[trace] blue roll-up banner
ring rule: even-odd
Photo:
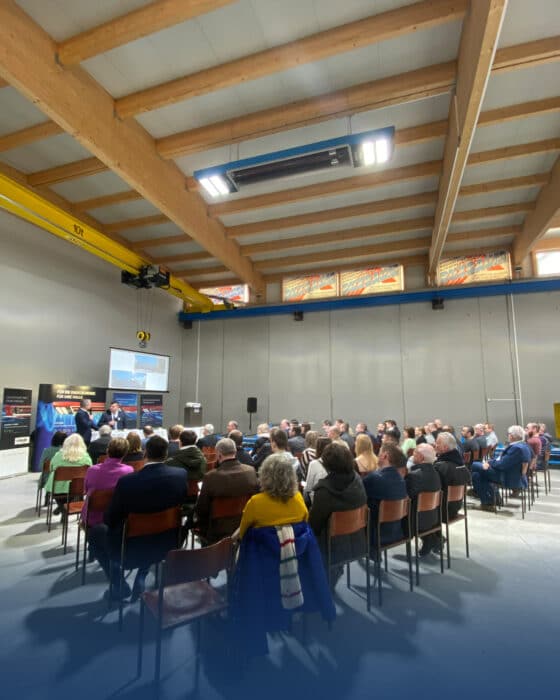
[[[141,426],[150,425],[153,427],[161,427],[163,424],[163,394],[141,394],[140,397],[141,421]]]
[[[126,416],[126,428],[131,429],[136,428],[138,423],[138,393],[132,393],[114,392],[112,400],[119,403]]]

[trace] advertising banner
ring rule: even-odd
[[[89,398],[92,402],[92,408],[94,423],[98,421],[105,409],[106,395],[106,389],[88,386],[78,386],[58,384],[40,384],[39,389],[37,412],[35,450],[33,460],[33,470],[38,472],[40,456],[44,448],[49,446],[54,432],[62,431],[68,434],[75,432],[76,426],[74,417],[82,399]]]
[[[0,450],[4,450],[28,446],[30,442],[31,420],[31,410],[32,394],[31,390],[23,389],[15,389],[5,388],[3,393],[2,412],[0,428]]]
[[[340,296],[354,296],[367,295],[397,291],[402,291],[403,287],[402,265],[394,264],[396,265],[374,267],[369,269],[356,271],[344,272],[340,273]]]
[[[438,269],[438,276],[440,285],[456,285],[497,281],[505,279],[511,279],[511,268],[509,254],[506,250],[501,252],[482,254],[455,258],[442,261]]]
[[[126,415],[126,429],[133,429],[137,427],[138,421],[138,413],[137,408],[138,398],[138,394],[134,393],[130,393],[114,392],[112,400],[118,402]]]
[[[217,298],[212,298],[213,305],[219,305],[223,304],[223,299],[226,299],[231,302],[246,303],[249,301],[249,292],[248,285],[241,284],[243,285],[233,285],[217,287],[211,287],[200,289],[200,293]]]
[[[313,299],[318,299],[336,296],[338,293],[338,273],[328,273],[326,274],[319,274],[302,277],[288,277],[283,280],[283,284],[282,295],[283,301],[292,301],[294,302]]]
[[[163,394],[140,394],[140,410],[141,414],[140,427],[144,427],[146,425],[150,425],[153,427],[161,427],[163,424]]]

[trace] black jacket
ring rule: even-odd
[[[330,515],[334,512],[352,510],[366,504],[367,500],[366,494],[361,478],[353,471],[349,474],[339,474],[331,473],[326,477],[320,480],[315,488],[313,504],[310,511],[309,523],[317,538],[325,563],[327,560],[327,538]],[[364,538],[359,532],[351,535],[339,536],[333,539],[331,551],[332,555],[332,563],[347,561],[364,553]]]
[[[214,434],[209,434],[198,439],[196,445],[200,450],[204,447],[209,448],[214,448],[218,441],[218,436]]]
[[[206,471],[207,466],[207,462],[201,450],[196,445],[190,445],[180,449],[173,455],[166,460],[166,464],[170,466],[180,467],[187,470],[187,479],[201,481]]]
[[[377,533],[377,525],[380,500],[400,500],[407,497],[407,492],[404,480],[398,471],[391,466],[387,466],[365,476],[362,482],[366,491],[368,504],[371,513],[370,524],[370,539],[372,548],[376,549]],[[400,521],[393,523],[384,523],[381,527],[381,539],[383,545],[403,538],[403,525]]]
[[[95,440],[90,444],[88,448],[88,452],[92,459],[92,464],[97,464],[100,456],[107,454],[108,445],[111,440],[111,434],[107,434],[109,435],[102,436]]]
[[[265,459],[272,454],[272,450],[270,441],[268,440],[261,445],[261,446],[253,455],[252,459],[253,465],[257,470]]]
[[[250,466],[254,466],[253,460],[248,452],[242,447],[237,447],[237,459],[241,464],[245,464]]]
[[[116,430],[123,430],[127,428],[127,417],[125,412],[121,408],[117,413],[116,425],[111,427]],[[108,410],[103,413],[98,422],[98,428],[105,424],[109,424],[112,419],[113,421],[112,415],[110,410]]]
[[[406,485],[408,494],[412,501],[412,524],[413,532],[415,532],[417,498],[419,493],[424,492],[436,492],[441,490],[441,481],[438,473],[432,464],[426,463],[413,466],[411,471],[405,478]],[[439,519],[436,510],[419,514],[419,530],[422,531],[435,527]]]
[[[74,416],[76,427],[76,432],[82,436],[86,445],[90,445],[91,439],[92,429],[96,429],[96,425],[90,413],[84,409],[80,408],[75,414]]]
[[[457,450],[452,450],[438,456],[438,459],[434,465],[435,469],[439,473],[444,494],[446,494],[448,485],[467,485],[471,483],[471,476],[468,467],[464,465],[462,457]],[[450,504],[449,511],[450,517],[454,519],[461,509],[461,504]],[[444,521],[446,518],[446,501],[444,496],[444,501],[442,511]]]

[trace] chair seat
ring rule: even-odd
[[[458,515],[452,518],[448,519],[447,523],[448,525],[465,520],[466,516],[463,514],[458,514]],[[439,528],[436,529],[439,530]]]
[[[441,525],[440,527],[439,525],[432,528],[430,528],[426,530],[418,531],[418,537],[423,537],[429,534],[438,533],[442,531]]]
[[[192,621],[209,614],[223,610],[227,607],[227,602],[220,593],[205,581],[196,581],[164,588],[162,618],[162,628],[167,628]],[[148,591],[143,594],[143,599],[146,606],[157,620],[158,614],[158,591]]]
[[[64,504],[62,508],[69,515],[76,515],[81,513],[83,507],[84,501],[72,501],[68,505]]]

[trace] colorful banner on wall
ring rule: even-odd
[[[369,295],[379,293],[384,293],[403,290],[403,281],[402,266],[398,264],[393,265],[374,267],[364,270],[345,272],[340,273],[340,296],[352,296]]]
[[[311,275],[303,277],[290,277],[284,278],[282,286],[282,295],[283,301],[299,301],[337,296],[338,294],[338,273],[328,273],[324,274]]]
[[[439,264],[438,272],[439,284],[443,286],[467,284],[482,282],[491,282],[506,279],[511,279],[511,266],[509,253],[504,251],[461,257],[444,260]]]
[[[144,427],[146,425],[150,425],[153,427],[161,427],[163,424],[163,394],[140,394],[140,410],[141,414],[140,423],[140,427]]]
[[[2,410],[0,426],[0,450],[6,450],[15,448],[28,446],[30,442],[31,422],[31,412],[32,394],[31,390],[23,389],[15,389],[5,388],[3,394]]]
[[[231,286],[212,287],[199,289],[200,294],[205,294],[211,297],[220,297],[218,298],[212,298],[214,305],[219,305],[223,304],[223,298],[234,303],[248,303],[249,299],[249,289],[248,285],[229,285]]]
[[[138,394],[134,393],[128,393],[114,392],[113,395],[112,400],[119,403],[126,416],[126,428],[131,429],[136,428],[138,423],[138,411],[137,407],[138,401]]]
[[[32,467],[34,471],[39,471],[40,467],[39,463],[41,454],[44,448],[49,446],[54,432],[61,431],[70,434],[75,432],[76,426],[74,417],[82,399],[89,398],[92,402],[92,408],[94,423],[98,421],[105,409],[106,395],[106,389],[88,386],[80,386],[57,384],[40,384],[39,389],[37,411],[35,448]]]

